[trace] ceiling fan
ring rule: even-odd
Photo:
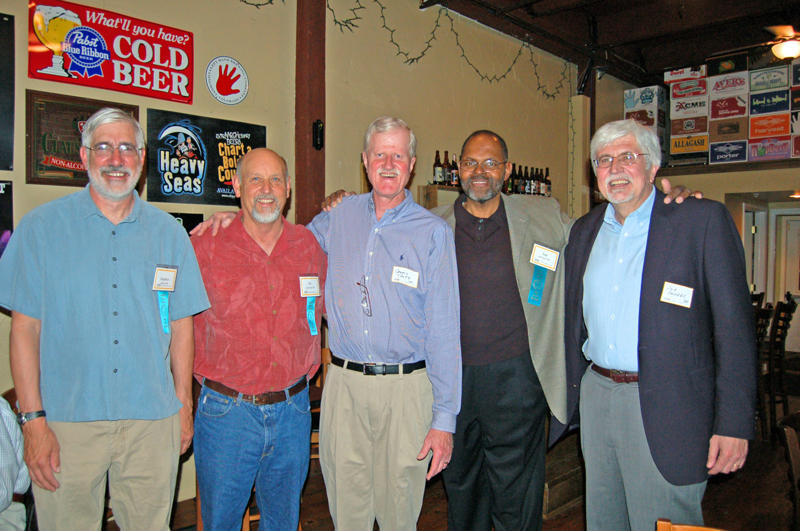
[[[767,26],[765,29],[775,35],[775,41],[768,43],[772,45],[771,49],[773,54],[780,59],[795,58],[800,56],[800,33],[796,32],[792,25]]]

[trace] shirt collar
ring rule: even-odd
[[[625,223],[631,223],[633,228],[645,224],[649,225],[649,221],[652,211],[655,199],[655,187],[651,184],[650,194],[644,202],[634,211],[625,218]],[[608,224],[613,228],[621,229],[622,225],[616,218],[614,207],[610,202],[606,208],[603,221]]]
[[[105,219],[105,217],[99,209],[92,198],[89,189],[91,184],[87,184],[84,189],[77,193],[77,204],[80,215],[84,217],[88,217],[92,215],[96,215]],[[137,221],[143,207],[143,203],[139,196],[135,188],[132,193],[134,194],[134,204],[130,214],[121,223]]]
[[[405,188],[404,191],[404,198],[402,202],[393,208],[386,210],[381,218],[380,222],[393,221],[405,213],[415,202],[409,189]],[[369,192],[369,196],[367,204],[370,214],[375,218],[375,205],[373,192]]]

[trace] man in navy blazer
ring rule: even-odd
[[[742,246],[736,229],[724,206],[714,201],[689,199],[681,206],[663,203],[663,194],[652,185],[662,157],[655,132],[631,120],[608,123],[598,130],[591,142],[591,154],[599,189],[610,204],[598,206],[574,223],[565,253],[566,299],[565,343],[568,387],[568,413],[574,417],[580,388],[581,443],[586,464],[586,510],[588,530],[652,530],[657,517],[690,524],[703,524],[701,503],[708,475],[733,472],[743,467],[750,438],[754,437],[754,404],[756,380],[756,348]]]

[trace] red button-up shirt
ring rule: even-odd
[[[248,395],[284,389],[306,374],[310,379],[320,364],[320,334],[312,336],[307,318],[307,298],[301,297],[300,276],[319,277],[320,296],[315,299],[315,321],[318,332],[322,315],[326,257],[313,235],[304,227],[292,224],[284,219],[283,231],[270,255],[266,254],[246,232],[239,214],[230,226],[215,237],[209,232],[192,240],[212,308],[194,317],[195,351],[194,374],[199,379],[207,377]]]

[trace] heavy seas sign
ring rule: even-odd
[[[190,104],[193,96],[193,34],[184,30],[146,21],[109,11],[56,0],[29,1],[28,61],[29,77],[113,90]]]

